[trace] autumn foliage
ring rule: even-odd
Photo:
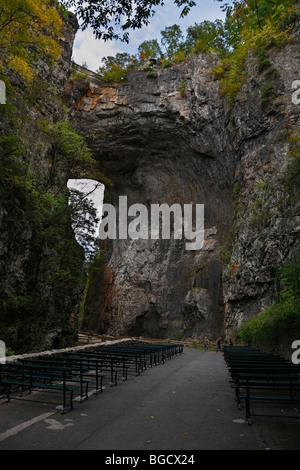
[[[60,53],[60,47],[57,39],[61,33],[63,22],[58,9],[56,3],[51,0],[0,0],[0,68],[3,72],[5,66],[10,68],[19,75],[27,82],[31,82],[34,76],[33,63],[39,56],[50,61],[56,60]]]

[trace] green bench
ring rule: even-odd
[[[271,377],[262,378],[261,374],[256,375],[254,372],[250,374],[242,374],[240,385],[243,387],[244,391],[239,393],[239,401],[245,400],[245,418],[247,423],[251,425],[251,403],[254,401],[258,401],[262,402],[265,401],[271,402],[300,403],[300,385],[299,376],[293,376],[289,374],[278,374],[276,377],[273,373]]]
[[[246,420],[251,425],[251,404],[253,401],[286,402],[294,403],[300,401],[300,368],[285,359],[272,354],[264,353],[250,347],[230,347],[224,347],[223,353],[231,378],[230,380],[231,386],[235,391],[235,398],[240,410],[241,408],[241,402],[245,400]]]
[[[94,349],[93,354],[97,354],[97,357],[101,357],[108,360],[113,360],[114,363],[126,368],[126,376],[132,368],[136,374],[140,375],[146,367],[146,364],[142,357],[140,352],[120,351],[122,350],[107,348],[103,352],[100,347],[99,349]]]
[[[38,366],[45,366],[51,369],[59,367],[63,368],[67,368],[69,371],[68,377],[68,382],[79,383],[80,385],[80,395],[81,401],[83,398],[88,399],[88,387],[92,380],[86,376],[87,370],[83,367],[81,363],[72,363],[74,362],[64,360],[64,361],[58,359],[53,356],[43,356],[38,359],[29,358],[27,359],[18,359],[18,362],[22,364],[32,364]],[[40,378],[44,378],[40,374]],[[85,387],[85,392],[83,390]]]
[[[85,361],[91,366],[94,365],[100,371],[106,371],[110,372],[110,385],[117,385],[118,381],[118,372],[122,371],[122,376],[123,380],[128,380],[128,367],[125,362],[120,364],[120,359],[109,355],[108,356],[95,352],[91,352],[77,351],[76,357],[80,358]],[[69,354],[71,353],[65,353],[63,357],[70,357]]]
[[[4,364],[0,363],[0,383],[6,386],[7,400],[10,401],[11,397],[11,388],[14,386],[21,389],[21,397],[25,389],[28,389],[30,394],[33,389],[48,389],[54,391],[61,391],[63,395],[62,410],[63,414],[68,407],[73,408],[73,396],[75,391],[79,388],[78,385],[72,385],[67,382],[70,378],[71,371],[69,368],[57,367],[59,366],[52,367],[30,364],[19,364],[13,362]],[[68,392],[70,397],[68,402],[67,400],[67,396]]]
[[[55,356],[53,360],[59,360],[63,361],[68,364],[76,364],[80,371],[80,373],[84,380],[88,378],[90,379],[89,382],[95,381],[96,393],[100,391],[101,393],[103,390],[103,381],[108,375],[101,373],[101,369],[99,361],[95,360],[96,361],[90,361],[86,358],[74,353],[66,353],[68,354]]]

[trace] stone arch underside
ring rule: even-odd
[[[235,164],[230,139],[226,130],[226,118],[217,83],[210,79],[210,71],[215,59],[199,55],[188,62],[169,69],[157,70],[156,78],[149,78],[145,72],[131,72],[126,83],[111,85],[91,80],[73,91],[72,119],[80,133],[86,137],[102,172],[112,181],[112,186],[106,189],[106,201],[118,207],[119,196],[128,196],[128,206],[135,203],[143,204],[148,208],[153,204],[204,204],[205,218],[205,239],[203,249],[196,251],[186,251],[185,240],[105,240],[102,266],[92,278],[86,300],[83,328],[109,334],[182,339],[188,337],[217,336],[222,332],[224,317],[220,247],[230,225],[232,214],[232,192]],[[183,81],[185,85],[184,93],[180,92]]]

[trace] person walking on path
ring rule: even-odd
[[[206,335],[203,342],[204,346],[204,350],[207,351],[208,351],[209,343],[209,341]]]
[[[216,342],[216,352],[221,351],[221,347],[222,337],[219,337]]]

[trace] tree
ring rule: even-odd
[[[0,70],[6,65],[20,75],[25,81],[30,82],[34,75],[32,65],[36,58],[42,56],[50,61],[55,60],[59,55],[60,51],[60,47],[57,39],[61,32],[63,22],[56,4],[51,0],[0,0]]]
[[[184,45],[183,40],[183,35],[181,30],[179,26],[175,24],[175,25],[168,27],[165,28],[165,30],[161,31],[161,37],[162,35],[161,42],[162,45],[165,49],[166,55],[168,59],[172,59],[177,51]]]
[[[104,71],[111,70],[116,66],[125,69],[129,66],[131,62],[131,58],[130,54],[126,53],[117,53],[116,56],[111,56],[103,57],[102,59],[103,65],[104,66],[99,68],[99,73],[103,73]]]
[[[256,53],[258,58],[258,67],[261,67],[263,60],[267,61],[266,52],[271,46],[281,47],[293,38],[291,32],[299,16],[299,11],[296,7],[296,0],[286,0],[283,2],[280,0],[244,0],[242,1],[233,1],[224,3],[223,8],[227,13],[224,29],[225,33],[226,45],[229,51],[226,56],[215,69],[215,77],[219,79],[221,92],[232,99],[240,89],[246,78],[247,74],[247,70],[245,66],[250,50]]]
[[[117,53],[116,56],[111,56],[103,57],[102,60],[103,66],[99,67],[100,68],[96,71],[101,75],[101,79],[108,82],[111,81],[121,82],[126,80],[127,74],[127,69],[133,64],[136,59],[131,56],[127,53]]]
[[[186,43],[185,43],[188,50],[192,50],[206,52],[217,52],[222,53],[226,52],[226,48],[223,23],[220,19],[213,22],[209,21],[205,21],[199,24],[195,23],[194,26],[190,26],[187,30]]]
[[[96,232],[97,225],[99,221],[97,217],[97,210],[92,201],[81,191],[74,189],[70,189],[69,204],[70,214],[72,223],[72,227],[75,233],[77,242],[84,248],[86,258],[89,259],[95,254],[98,248]]]
[[[81,176],[84,171],[95,163],[91,151],[87,145],[85,139],[76,132],[68,121],[62,121],[51,125],[46,130],[52,142],[51,160],[49,164],[48,185],[51,186],[55,182],[57,183],[60,174],[64,174],[62,168],[66,169],[70,176],[77,177]],[[63,178],[61,185],[63,187],[65,183]],[[61,188],[57,189],[59,193]]]
[[[236,22],[242,15],[244,27],[248,18],[249,20],[247,27],[257,27],[262,28],[265,22],[265,20],[271,17],[275,22],[281,15],[283,10],[291,7],[296,4],[297,0],[286,0],[283,2],[280,0],[231,0],[230,2],[226,1],[221,7],[223,11],[226,11],[227,18],[231,17],[231,21]],[[222,2],[225,0],[218,0],[217,1]]]
[[[154,40],[149,40],[142,42],[138,48],[140,54],[140,58],[142,53],[143,54],[146,60],[153,59],[158,59],[162,56],[162,52],[158,42],[155,38]]]
[[[126,42],[129,41],[128,29],[139,29],[143,26],[149,24],[151,19],[155,13],[155,8],[164,4],[164,0],[104,0],[60,0],[68,8],[73,8],[78,17],[81,22],[81,27],[84,31],[87,27],[91,27],[96,38],[105,40],[119,39]],[[196,5],[195,0],[174,0],[174,4],[178,7],[183,7],[181,11],[180,17],[186,16],[192,7]]]

